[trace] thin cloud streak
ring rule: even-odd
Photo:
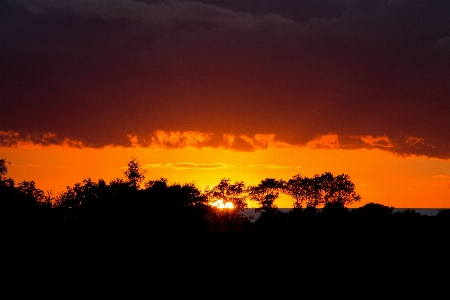
[[[232,168],[236,166],[232,165],[218,162],[217,163],[209,164],[202,164],[186,162],[181,162],[183,163],[169,163],[164,166],[167,167],[178,169],[199,169],[197,170],[206,169],[219,169]]]
[[[162,164],[145,164],[143,167],[143,169],[150,169],[159,168],[163,166]]]

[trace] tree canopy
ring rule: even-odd
[[[343,206],[348,206],[361,200],[361,196],[356,193],[356,185],[350,180],[350,176],[346,174],[342,174],[335,176],[331,172],[326,172],[321,175],[317,174],[310,178],[298,174],[292,177],[284,186],[284,192],[294,199],[294,207],[316,207],[320,206],[324,207],[328,204],[340,204]]]
[[[215,186],[202,190],[193,183],[171,183],[165,178],[145,180],[145,172],[136,158],[132,158],[123,174],[123,178],[115,178],[108,183],[101,179],[94,181],[90,177],[67,187],[65,191],[56,196],[38,189],[34,181],[24,181],[16,185],[13,179],[7,176],[10,163],[0,158],[0,198],[4,211],[32,211],[38,208],[52,209],[50,214],[55,218],[71,219],[80,222],[114,222],[131,223],[162,224],[187,228],[198,228],[220,231],[248,227],[251,220],[243,214],[249,200],[256,201],[260,206],[255,209],[259,214],[257,225],[266,225],[294,223],[302,219],[329,216],[350,212],[348,207],[361,200],[361,196],[356,193],[356,186],[347,174],[334,175],[328,172],[310,177],[297,174],[288,180],[269,178],[261,180],[258,184],[248,186],[242,181],[232,182],[230,178],[224,178]],[[400,216],[391,213],[393,208],[371,203],[354,210],[353,216]],[[282,213],[277,206],[277,200],[282,193],[292,198],[294,210],[288,214]],[[210,204],[218,200],[232,204],[232,208],[224,209]],[[403,213],[404,216],[418,216],[412,211]]]

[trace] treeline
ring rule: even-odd
[[[219,184],[204,191],[199,190],[194,183],[169,183],[167,179],[145,181],[145,174],[137,160],[133,158],[129,163],[122,179],[118,178],[108,183],[101,179],[97,181],[86,179],[56,196],[44,192],[35,186],[35,182],[24,181],[18,184],[11,178],[7,177],[9,163],[4,159],[0,159],[0,182],[1,220],[13,223],[41,222],[57,224],[115,226],[137,226],[158,231],[220,232],[296,228],[316,222],[344,222],[349,221],[370,222],[409,220],[417,220],[426,218],[412,209],[401,212],[393,212],[394,208],[375,203],[370,203],[355,209],[348,209],[349,206],[360,201],[362,197],[356,193],[354,184],[346,174],[336,175],[326,173],[312,177],[296,175],[287,181],[268,178],[263,180],[258,185],[247,186],[242,181],[232,183],[230,179],[222,179]],[[288,212],[281,212],[274,203],[281,193],[292,197],[294,208]],[[249,200],[256,201],[260,207],[255,209],[261,213],[255,221],[243,214]],[[233,204],[234,209],[221,209],[210,204],[217,200]],[[449,210],[442,210],[436,217],[441,220],[448,219]]]

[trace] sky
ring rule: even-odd
[[[298,173],[308,177],[326,172],[349,175],[362,199],[358,206],[371,202],[397,207],[422,208],[448,208],[450,204],[450,3],[446,0],[379,0],[368,1],[346,0],[259,0],[149,1],[112,0],[57,1],[46,0],[0,0],[0,157],[11,162],[8,175],[17,181],[34,180],[39,188],[56,194],[86,178],[111,180],[120,177],[131,159],[136,158],[147,172],[146,179],[166,178],[171,182],[194,182],[201,188],[218,184],[223,177],[255,185],[265,178],[289,179]],[[281,207],[291,206],[291,200],[283,199],[277,204]]]

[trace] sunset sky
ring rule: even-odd
[[[38,188],[57,194],[85,178],[110,180],[122,177],[128,162],[135,157],[146,170],[147,181],[165,177],[171,182],[195,182],[201,189],[218,184],[223,177],[255,185],[265,178],[288,179],[297,174],[312,176],[326,172],[349,175],[362,199],[356,206],[371,202],[402,208],[450,208],[450,0],[297,0],[257,0],[152,1],[110,0],[59,1],[45,0],[0,0],[0,157],[12,162],[8,173],[18,183],[24,180],[34,180]],[[291,207],[290,199],[280,199],[278,207]]]

